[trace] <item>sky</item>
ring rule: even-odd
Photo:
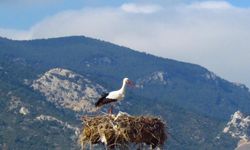
[[[0,36],[18,40],[26,40],[77,35],[82,35],[107,41],[120,45],[159,56],[197,64],[205,67],[219,76],[233,82],[242,83],[250,87],[250,0],[215,0],[211,1],[205,0],[110,0],[76,0],[72,1],[66,0],[0,0]]]

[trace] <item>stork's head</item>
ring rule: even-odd
[[[128,85],[133,86],[134,85],[132,81],[127,78],[125,78],[123,79],[123,83],[124,83]]]

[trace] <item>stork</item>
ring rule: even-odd
[[[104,93],[95,104],[96,107],[100,107],[106,104],[107,104],[123,100],[125,96],[126,89],[126,85],[133,85],[133,82],[127,78],[124,78],[123,80],[122,87],[118,90],[107,93]],[[112,104],[110,109],[109,110],[110,115],[112,112],[112,106],[113,108]]]

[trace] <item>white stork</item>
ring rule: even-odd
[[[126,90],[126,85],[133,85],[133,82],[127,78],[125,78],[124,77],[122,86],[119,90],[110,92],[108,93],[104,93],[100,99],[99,97],[99,99],[95,104],[96,107],[100,107],[106,104],[119,101],[124,99]],[[112,105],[110,109],[109,108],[109,113],[112,113]]]

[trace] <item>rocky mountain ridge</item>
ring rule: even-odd
[[[232,137],[237,139],[239,140],[238,145],[239,146],[245,143],[246,143],[250,142],[250,116],[246,116],[242,113],[240,111],[236,111],[231,117],[230,121],[227,124],[223,130],[223,133],[227,133],[231,135]]]
[[[53,103],[58,107],[70,109],[77,112],[86,112],[84,113],[96,111],[95,107],[94,106],[94,102],[99,98],[102,93],[106,91],[101,85],[97,84],[94,83],[85,77],[79,74],[73,72],[69,70],[60,68],[53,68],[48,71],[38,79],[34,81],[33,82],[31,86],[34,90],[38,90],[40,92],[45,95],[47,100]]]

